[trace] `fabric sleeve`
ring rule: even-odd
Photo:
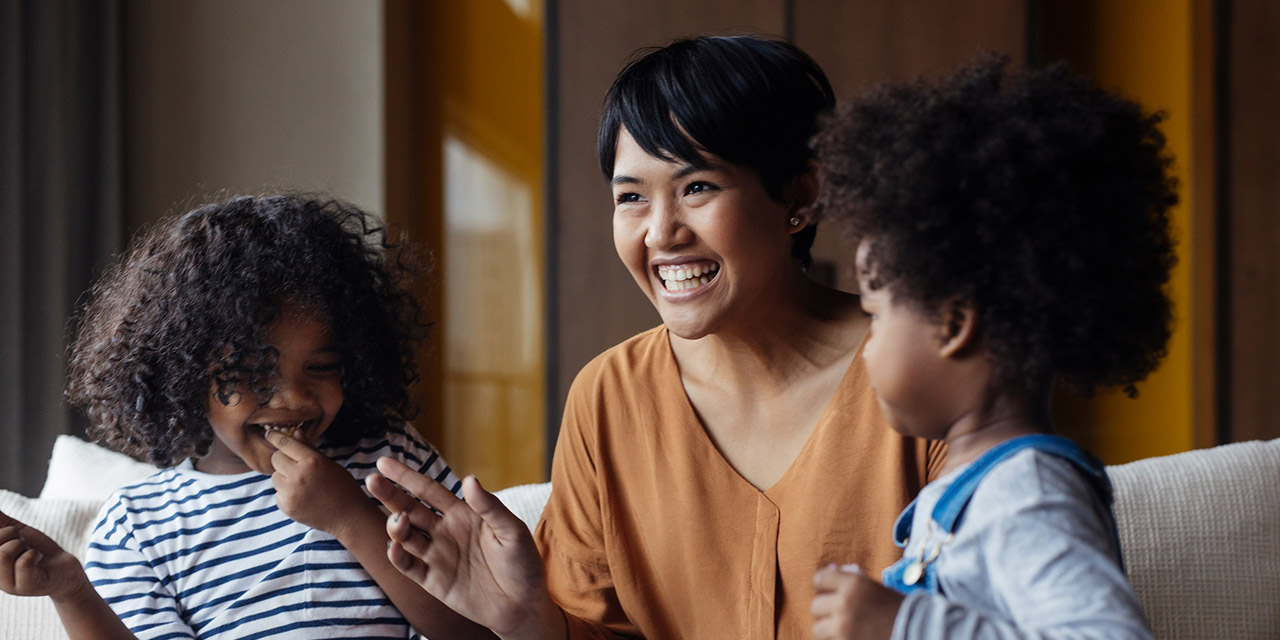
[[[141,640],[162,640],[197,637],[183,618],[180,606],[174,594],[141,551],[132,533],[127,507],[118,496],[108,501],[91,535],[86,555],[85,571],[94,587],[130,630]]]
[[[993,469],[973,497],[961,527],[965,536],[977,536],[978,551],[972,564],[964,563],[959,571],[982,572],[992,600],[1005,615],[975,607],[948,584],[947,571],[958,570],[954,565],[939,571],[945,596],[918,592],[909,595],[896,616],[893,639],[929,637],[978,637],[996,639],[1123,639],[1148,640],[1152,637],[1139,603],[1118,562],[1118,552],[1105,511],[1086,478],[1061,458],[1036,457],[1031,476],[1002,483],[997,477],[1004,466]]]
[[[552,465],[552,491],[535,532],[535,538],[546,568],[548,587],[553,598],[566,613],[569,639],[597,639],[640,636],[627,617],[618,599],[606,552],[603,511],[595,458],[595,443],[603,413],[598,392],[588,382],[596,368],[589,364],[579,375],[570,390]]]

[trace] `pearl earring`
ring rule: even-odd
[[[797,216],[791,216],[788,222],[791,227],[798,227],[801,222],[800,218]]]

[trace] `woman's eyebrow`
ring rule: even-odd
[[[678,180],[696,172],[703,171],[720,171],[725,168],[713,162],[708,162],[699,166],[688,164],[670,174],[672,180]]]
[[[617,186],[623,184],[638,184],[642,182],[639,179],[631,176],[623,175],[615,175],[610,182],[610,186]]]

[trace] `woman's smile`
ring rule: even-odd
[[[612,185],[615,206],[613,218],[615,249],[643,292],[650,298],[669,330],[681,338],[694,339],[719,331],[746,327],[775,309],[775,301],[786,295],[787,289],[805,277],[790,255],[792,243],[789,206],[772,200],[756,172],[710,155],[697,165],[655,157],[643,150],[623,127],[619,132]]]
[[[661,282],[665,293],[682,293],[700,289],[712,282],[718,274],[720,268],[719,264],[713,261],[698,261],[676,264],[662,264],[655,266],[654,272]]]

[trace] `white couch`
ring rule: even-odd
[[[1169,640],[1216,638],[1239,640],[1280,638],[1280,441],[1239,443],[1109,467],[1116,494],[1116,514],[1128,573],[1159,638]],[[0,490],[0,510],[41,529],[81,557],[100,504],[117,487],[150,474],[154,468],[66,435],[56,442],[46,483],[38,500]],[[0,593],[0,640],[66,638],[51,604],[43,598],[17,598]],[[497,494],[532,529],[551,490],[548,483],[504,489]]]

